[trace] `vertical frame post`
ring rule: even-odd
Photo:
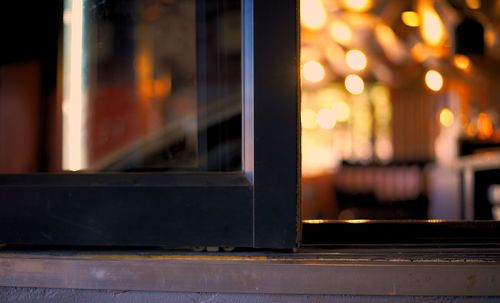
[[[253,183],[254,197],[254,247],[290,248],[298,246],[300,223],[300,126],[298,116],[300,111],[299,62],[299,0],[287,0],[265,1],[259,0],[243,0],[243,70],[244,130],[243,134],[245,145],[243,166],[246,174]]]

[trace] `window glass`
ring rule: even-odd
[[[374,219],[440,219],[445,220],[500,219],[500,152],[500,90],[497,84],[500,79],[500,1],[430,0],[302,0],[301,4],[302,134],[303,218],[345,220]]]
[[[169,0],[125,0],[115,1],[81,0],[66,0],[60,11],[60,33],[53,29],[40,33],[53,36],[61,41],[59,53],[56,48],[51,57],[59,61],[57,73],[36,75],[40,64],[22,66],[25,62],[16,62],[1,66],[8,76],[2,78],[2,91],[15,95],[1,99],[0,105],[6,118],[0,122],[0,159],[0,172],[7,173],[74,171],[100,172],[113,171],[228,171],[241,169],[241,75],[240,4],[221,1]],[[44,78],[59,76],[59,92],[54,88],[50,96],[45,93]],[[40,58],[41,65],[51,64],[44,58]],[[33,57],[40,57],[38,52],[34,52]]]

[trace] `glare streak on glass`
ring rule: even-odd
[[[64,59],[68,72],[65,76],[64,83],[65,88],[62,108],[63,116],[62,144],[63,152],[63,169],[75,171],[86,167],[87,164],[85,136],[86,137],[85,125],[86,113],[86,99],[84,91],[83,62],[83,0],[67,0],[64,21],[66,34],[69,39],[69,43],[66,47],[64,55]]]

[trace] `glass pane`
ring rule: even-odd
[[[24,74],[30,71],[18,62],[1,66],[10,80],[2,79],[2,91],[8,90],[20,95],[16,112],[8,108],[10,120],[1,122],[0,156],[16,157],[17,164],[0,162],[0,172],[15,173],[71,170],[93,172],[120,171],[228,171],[241,169],[241,81],[240,4],[226,1],[167,0],[132,0],[110,1],[86,0],[66,0],[63,7],[58,8],[60,35],[56,28],[47,29],[40,34],[56,36],[62,43],[58,54],[56,47],[52,55],[53,63],[43,58],[38,60],[43,65],[51,64],[60,67],[51,74],[42,74],[31,82],[23,83],[22,76],[12,79],[11,75]],[[8,142],[21,123],[27,125],[26,143],[9,146]],[[59,94],[56,98],[56,88],[44,86],[44,79],[59,76]],[[12,107],[13,99],[2,98],[0,106]],[[51,101],[43,92],[51,89]],[[32,123],[40,127],[35,131]]]
[[[303,219],[357,220],[362,219],[432,219],[445,220],[500,219],[500,90],[497,84],[500,78],[500,1],[388,0],[301,0],[302,134]]]

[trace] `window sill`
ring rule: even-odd
[[[321,253],[307,252],[292,254],[262,253],[240,253],[196,254],[192,253],[115,255],[107,253],[67,255],[62,254],[0,253],[0,286],[11,287],[30,287],[180,292],[260,293],[267,294],[341,294],[364,295],[435,295],[468,296],[500,296],[500,255],[497,251],[484,258],[453,254],[447,259],[428,252],[426,257],[414,258],[407,254],[387,253],[376,255],[363,252],[358,254],[348,253]]]

